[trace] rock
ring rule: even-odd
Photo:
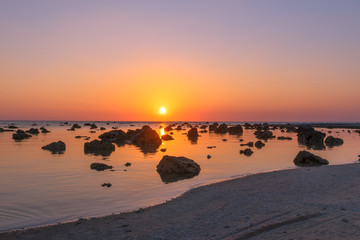
[[[175,130],[176,130],[178,131],[183,130],[181,126],[179,125],[178,125]]]
[[[104,187],[105,187],[105,186],[109,188],[110,187],[113,185],[110,183],[104,183],[100,186]]]
[[[16,133],[13,134],[12,138],[15,140],[20,141],[24,139],[26,139],[32,137],[32,135],[28,134],[22,130],[17,130]]]
[[[193,141],[197,141],[197,140],[199,136],[197,128],[192,128],[188,131],[187,135],[188,139]]]
[[[330,147],[339,146],[343,144],[345,142],[340,138],[336,138],[332,136],[328,136],[325,140],[325,142],[326,146]]]
[[[298,135],[297,133],[299,143],[306,146],[311,149],[316,149],[318,150],[325,149],[324,140],[324,136],[325,138],[326,134],[319,131],[317,131],[313,128],[308,126],[300,126],[298,129]]]
[[[120,130],[112,130],[108,132],[106,132],[98,136],[99,138],[100,139],[105,140],[116,143],[121,142],[122,142],[128,139],[128,137],[126,133],[124,131]]]
[[[3,132],[6,131],[2,128],[0,128],[0,132]]]
[[[180,180],[194,177],[198,175],[201,169],[199,165],[195,162],[192,160],[185,157],[178,157],[165,155],[161,160],[157,166],[157,171],[161,177],[162,181],[167,182],[165,183],[174,182]]]
[[[131,142],[135,145],[139,147],[145,153],[151,152],[155,152],[157,148],[161,145],[162,141],[158,133],[149,126],[148,125],[144,125],[141,129],[137,129],[131,138]]]
[[[203,130],[198,131],[201,133],[207,133],[209,131],[205,129]]]
[[[113,167],[109,165],[102,163],[93,163],[90,165],[90,169],[96,170],[99,171],[103,171],[107,169],[112,169]]]
[[[222,139],[222,141],[224,141],[225,142],[229,140],[226,139]]]
[[[10,125],[6,128],[11,129],[18,129],[18,127],[14,125]]]
[[[90,129],[96,129],[97,127],[97,125],[93,124],[91,124],[90,127]]]
[[[265,142],[264,144],[263,142],[259,140],[260,141],[256,141],[255,143],[255,147],[259,149],[260,149],[265,146]]]
[[[171,135],[167,134],[164,135],[163,136],[162,134],[161,139],[165,141],[174,140],[174,139]]]
[[[254,145],[254,143],[253,142],[249,142],[245,144],[240,144],[240,146],[244,146],[253,147]],[[260,140],[260,142],[261,142],[261,141]]]
[[[115,149],[115,145],[108,141],[102,140],[101,141],[97,140],[94,140],[90,142],[86,142],[84,145],[84,150],[85,154],[91,154],[105,156],[109,156]]]
[[[69,129],[67,130],[70,131],[75,131],[75,129],[80,128],[82,127],[78,124],[73,124],[73,126]]]
[[[257,138],[263,140],[267,140],[273,138],[274,138],[273,133],[271,131],[264,129],[266,130],[261,130],[259,129],[254,132],[254,133],[256,137]]]
[[[66,149],[66,146],[64,142],[60,141],[56,142],[54,142],[42,147],[42,149],[51,151],[52,154],[63,154]]]
[[[279,140],[292,140],[292,138],[290,137],[280,136],[276,138]]]
[[[171,125],[170,125],[166,127],[165,126],[164,131],[172,131],[173,129]]]
[[[237,126],[229,127],[228,130],[229,134],[234,135],[241,135],[243,133],[243,129],[241,125],[235,125]]]
[[[206,147],[209,149],[210,149],[214,148],[211,146]]]
[[[39,130],[36,128],[32,128],[26,131],[26,132],[30,134],[35,135],[39,134]]]
[[[250,148],[247,148],[243,150],[240,150],[240,154],[242,154],[246,156],[250,156],[254,153],[253,152]]]
[[[209,131],[215,131],[217,128],[219,124],[216,122],[210,125],[209,126]]]
[[[207,159],[210,159],[211,157],[211,155],[207,155]]]
[[[107,129],[104,127],[100,127],[101,132],[102,131]]]
[[[207,125],[203,125],[199,128],[202,129],[207,129]]]
[[[217,128],[215,129],[215,133],[222,134],[224,134],[228,132],[228,128],[226,124],[224,123],[222,124]]]
[[[46,127],[41,127],[40,129],[42,133],[49,133],[50,131],[45,128]]]
[[[305,151],[300,151],[297,155],[294,160],[294,164],[298,166],[315,166],[326,165],[330,163],[326,160],[309,152]]]
[[[296,127],[294,126],[290,126],[292,125],[286,127],[286,132],[292,133],[296,133],[298,131]]]
[[[165,148],[163,148],[159,150],[162,152],[166,152],[167,149]]]
[[[126,163],[125,164],[126,168],[127,167],[131,166],[131,164],[132,163],[128,162]]]

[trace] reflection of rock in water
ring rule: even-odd
[[[179,181],[180,180],[192,178],[198,175],[201,169],[199,165],[195,162],[192,160],[185,157],[178,157],[165,155],[161,160],[157,166],[157,171],[159,174],[163,182],[167,183]]]
[[[298,166],[315,166],[326,165],[330,163],[326,160],[309,152],[305,151],[300,151],[297,155],[294,160],[294,164]]]
[[[105,156],[110,156],[110,155],[115,149],[115,144],[114,146],[111,142],[103,140],[99,141],[100,140],[93,140],[93,141],[85,143],[84,146],[84,150],[85,154],[91,154]]]
[[[320,150],[325,149],[324,140],[326,134],[319,131],[316,131],[314,128],[310,127],[303,127],[303,126],[298,128],[298,135],[297,133],[298,139],[298,143],[306,146],[310,149]]]

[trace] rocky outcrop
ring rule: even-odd
[[[87,154],[91,154],[105,156],[109,156],[115,149],[115,145],[110,142],[111,141],[101,140],[102,141],[96,140],[94,140],[90,142],[86,142],[84,145],[84,152]]]
[[[330,147],[339,146],[343,144],[344,143],[343,139],[339,138],[336,138],[332,136],[328,136],[325,140],[325,142],[326,146]]]
[[[219,125],[216,121],[215,123],[214,123],[210,125],[209,126],[209,131],[212,132],[210,131],[215,131]]]
[[[190,178],[194,177],[198,175],[201,169],[199,165],[194,161],[185,157],[178,157],[165,155],[161,160],[157,166],[157,171],[159,174],[163,182],[169,183],[170,182],[175,182],[179,180]]]
[[[20,140],[26,139],[32,137],[32,135],[28,134],[22,130],[17,130],[16,133],[13,134],[12,138],[17,141],[22,141]]]
[[[188,131],[187,135],[188,139],[192,141],[196,141],[195,142],[197,141],[199,136],[197,128],[192,128]]]
[[[105,140],[112,142],[122,142],[128,139],[127,135],[124,131],[120,130],[111,130],[113,131],[106,132],[100,135],[99,136],[100,139]]]
[[[51,151],[52,154],[63,154],[65,152],[66,148],[66,146],[64,142],[60,141],[56,142],[54,142],[42,147],[42,149],[46,150]]]
[[[300,126],[298,129],[298,135],[297,133],[299,143],[306,146],[311,149],[322,150],[320,149],[325,149],[324,140],[326,134],[319,131],[317,131],[313,128],[308,126]]]
[[[228,130],[229,130],[227,125],[224,123],[222,124],[214,130],[216,134],[217,133],[220,134],[224,134],[228,132]]]
[[[250,148],[247,148],[243,150],[240,150],[240,154],[242,154],[246,156],[250,156],[254,153],[253,152]]]
[[[297,155],[294,160],[294,164],[298,166],[315,166],[326,165],[330,163],[326,160],[309,152],[305,151],[300,151]]]
[[[103,171],[107,169],[112,169],[113,167],[109,165],[102,163],[93,163],[89,166],[91,167],[89,168],[97,171]]]
[[[142,129],[137,129],[133,134],[131,138],[131,142],[135,145],[139,147],[145,153],[152,152],[156,152],[156,149],[161,145],[162,141],[160,137],[157,132],[147,125],[143,125]]]
[[[260,141],[256,141],[255,143],[255,147],[259,149],[260,149],[265,146],[265,142],[264,144],[263,142],[259,140]]]
[[[235,125],[237,126],[229,127],[228,130],[229,134],[234,135],[241,135],[243,133],[243,129],[241,125]]]
[[[162,134],[161,139],[165,141],[174,140],[174,139],[171,135],[167,134],[164,135],[163,136]]]

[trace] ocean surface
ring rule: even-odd
[[[84,143],[96,139],[102,133],[110,130],[114,127],[124,130],[140,128],[146,123],[161,134],[159,125],[166,126],[171,123],[149,122],[93,122],[99,127],[106,127],[104,131],[96,130],[92,134],[89,126],[84,126],[84,122],[69,122],[69,125],[63,125],[64,122],[18,121],[0,121],[0,128],[13,123],[22,130],[45,127],[52,132],[45,134],[41,133],[30,138],[17,142],[12,139],[13,132],[0,132],[0,231],[50,224],[84,218],[107,215],[142,208],[169,200],[194,187],[236,177],[268,171],[294,168],[293,159],[301,149],[306,151],[306,147],[298,144],[296,133],[283,133],[279,130],[273,130],[274,135],[292,137],[294,140],[268,140],[262,149],[253,148],[254,154],[249,157],[239,154],[240,150],[247,147],[241,147],[239,139],[244,139],[244,143],[257,140],[254,135],[254,130],[245,130],[241,136],[227,134],[201,133],[196,144],[188,140],[185,134],[189,129],[179,131],[173,130],[173,141],[164,141],[157,152],[144,154],[138,147],[131,145],[117,146],[110,156],[105,157],[84,153]],[[318,129],[328,134],[328,130],[333,131],[330,135],[342,137],[345,142],[342,146],[320,150],[311,150],[311,152],[326,159],[332,164],[342,164],[358,162],[360,143],[360,134],[344,129]],[[201,166],[201,173],[193,178],[170,183],[164,183],[157,172],[156,167],[163,155],[184,156],[194,160]],[[41,147],[55,141],[65,141],[66,149],[65,154],[52,154]],[[113,166],[115,171],[96,171],[89,168],[93,162],[101,162]],[[67,131],[73,123],[77,123],[82,127],[73,131]],[[82,138],[74,138],[79,135],[91,137],[87,141]],[[111,183],[112,187],[101,187],[102,183]],[[160,152],[160,148],[166,148],[167,152]],[[126,167],[125,162],[130,162],[132,166]],[[217,146],[209,150],[207,146]],[[206,155],[212,155],[209,160]],[[238,123],[227,123],[233,125]]]

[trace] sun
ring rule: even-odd
[[[166,114],[166,108],[165,107],[161,107],[159,111],[160,114]]]

